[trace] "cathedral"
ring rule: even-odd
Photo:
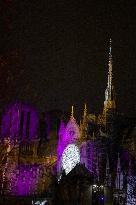
[[[136,204],[136,166],[135,162],[136,154],[136,120],[121,115],[117,112],[116,97],[113,79],[113,75],[112,44],[110,39],[109,53],[107,86],[105,92],[105,100],[103,105],[102,112],[98,115],[88,113],[87,105],[85,103],[80,122],[77,122],[74,115],[74,106],[72,106],[71,113],[68,120],[64,120],[65,116],[62,116],[62,113],[42,113],[42,115],[31,105],[18,102],[13,103],[6,107],[1,116],[1,127],[0,148],[1,152],[0,187],[1,196],[7,196],[12,198],[17,197],[24,197],[35,200],[38,198],[46,198],[49,204],[62,204],[66,205],[70,204],[97,205],[115,205],[117,204],[132,205]]]

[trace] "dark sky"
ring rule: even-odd
[[[0,94],[0,106],[3,107],[4,105],[17,99],[34,104],[40,110],[48,110],[55,109],[70,110],[72,103],[79,114],[83,106],[84,102],[87,102],[89,111],[92,112],[100,112],[103,106],[104,94],[107,82],[109,38],[111,37],[113,41],[113,64],[114,82],[116,90],[118,109],[119,111],[129,115],[136,115],[136,57],[136,3],[131,4],[131,1],[120,0],[116,1],[102,1],[80,0],[18,0],[1,0],[0,13],[0,85],[1,89]]]

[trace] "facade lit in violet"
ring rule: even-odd
[[[132,205],[136,204],[136,168],[135,164],[136,150],[136,121],[117,112],[116,97],[113,79],[113,62],[111,44],[111,39],[109,53],[108,72],[107,86],[105,92],[105,100],[103,104],[102,112],[98,115],[88,113],[87,107],[90,106],[85,104],[81,113],[81,119],[78,123],[74,115],[74,106],[72,106],[71,114],[67,121],[63,113],[55,111],[51,113],[41,113],[31,105],[20,102],[13,103],[6,107],[1,116],[1,141],[0,145],[1,153],[0,187],[1,195],[21,197],[33,196],[47,196],[50,192],[50,204],[54,204],[53,201],[57,198],[56,204],[74,204],[76,200],[83,201],[82,204],[108,204],[123,204]],[[71,190],[75,190],[74,194]],[[55,185],[57,188],[53,188]]]

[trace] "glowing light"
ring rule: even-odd
[[[32,205],[45,205],[47,202],[47,200],[43,200],[45,201],[39,201],[33,202],[32,200]]]
[[[134,193],[136,182],[136,176],[130,176],[128,177],[127,192],[127,205],[135,205],[136,203],[135,193]]]
[[[76,165],[76,164],[80,163],[80,152],[78,148],[75,144],[69,144],[64,151],[62,155],[62,169],[66,171],[65,172],[67,175]]]
[[[62,154],[69,143],[70,144],[74,144],[75,142],[75,145],[78,139],[79,139],[80,135],[79,127],[74,118],[70,118],[70,119],[66,126],[65,126],[63,122],[61,122],[59,134],[59,138],[57,150],[58,156],[57,168],[58,172],[60,172],[62,167]]]

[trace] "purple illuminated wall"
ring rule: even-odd
[[[32,107],[29,105],[24,104],[20,103],[16,103],[9,106],[5,109],[5,111],[2,116],[2,120],[1,133],[3,138],[8,137],[10,137],[11,140],[14,140],[14,138],[22,138],[22,140],[26,140],[29,137],[29,140],[34,139],[37,137],[38,133],[38,127],[39,119],[37,111]],[[30,115],[29,124],[27,128],[27,118],[28,112]],[[22,131],[21,128],[21,118],[23,112]],[[28,133],[27,131],[28,129]],[[29,136],[27,136],[28,134]]]
[[[59,172],[61,169],[61,158],[65,145],[64,141],[65,137],[65,125],[63,121],[61,121],[60,126],[59,132],[59,136],[57,150],[57,171]]]
[[[43,169],[41,169],[41,166],[35,165],[21,165],[12,172],[10,178],[10,193],[13,195],[20,196],[24,196],[37,194],[38,190],[38,185],[40,182],[41,177],[42,179],[43,173]]]
[[[80,148],[81,164],[84,164],[87,169],[91,172],[94,172],[94,164],[93,166],[94,158],[94,146],[93,142],[89,141],[87,142],[83,142]]]

